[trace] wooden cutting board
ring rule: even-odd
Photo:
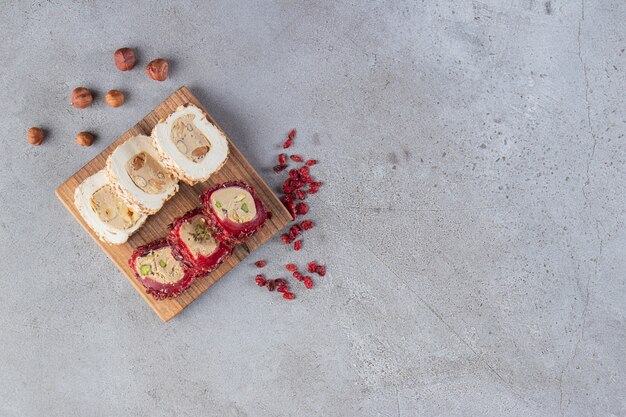
[[[152,129],[160,120],[164,119],[182,104],[191,103],[204,110],[211,122],[217,124],[186,86],[183,86],[162,102],[152,111],[56,189],[56,195],[68,210],[91,236],[161,319],[167,321],[179,313],[250,254],[255,249],[268,240],[293,219],[284,206],[229,138],[230,154],[224,166],[207,181],[191,187],[181,182],[179,192],[164,205],[158,213],[149,217],[145,224],[123,245],[110,245],[101,241],[82,218],[74,204],[74,193],[76,188],[83,180],[104,168],[107,158],[115,148],[131,137],[141,134],[150,135]],[[196,280],[193,285],[177,298],[159,301],[146,294],[142,285],[135,277],[134,273],[128,264],[128,259],[135,248],[167,235],[167,225],[189,210],[199,206],[198,195],[212,186],[230,180],[241,180],[252,186],[272,214],[272,218],[267,221],[264,227],[244,244],[238,246],[231,257],[224,262],[218,269],[207,276]]]

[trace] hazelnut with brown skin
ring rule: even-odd
[[[116,50],[114,54],[114,58],[115,64],[118,69],[122,71],[126,71],[130,70],[135,66],[136,62],[136,57],[134,51],[130,48],[121,48]]]
[[[124,94],[120,91],[116,90],[110,90],[105,96],[105,100],[108,105],[115,108],[123,105],[125,100]]]
[[[86,147],[91,146],[95,138],[93,134],[89,132],[83,131],[84,132],[79,132],[76,136],[76,141],[80,146],[84,146]]]
[[[36,146],[38,146],[42,144],[45,138],[45,133],[43,129],[37,127],[33,127],[29,129],[28,134],[28,141],[31,145]]]
[[[169,66],[167,61],[161,58],[159,58],[152,61],[147,65],[146,70],[147,74],[153,79],[157,81],[163,81],[167,79],[169,70]]]
[[[93,96],[90,90],[84,87],[77,87],[72,91],[72,95],[71,102],[72,106],[78,109],[83,109],[88,107],[92,105],[93,100]]]

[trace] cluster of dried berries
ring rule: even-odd
[[[305,161],[303,157],[299,155],[290,155],[289,160],[299,163],[305,162],[299,167],[288,170],[288,178],[285,179],[282,186],[283,195],[281,200],[292,216],[296,219],[300,216],[306,215],[309,211],[309,206],[304,201],[308,194],[316,194],[323,183],[314,180],[312,176],[310,167],[317,164],[316,160],[310,159]],[[299,226],[297,223],[291,226],[288,233],[281,235],[281,241],[286,244],[293,244],[293,248],[297,251],[301,249],[303,243],[301,239],[297,240],[301,233],[312,228],[314,224],[311,220],[305,220]],[[284,152],[278,155],[279,165],[274,167],[274,172],[279,173],[288,168],[287,161],[287,156]],[[294,128],[289,134],[287,139],[283,144],[283,148],[287,149],[291,147],[297,134]]]
[[[286,244],[292,244],[295,251],[301,250],[303,245],[302,234],[314,227],[314,223],[310,218],[297,223],[298,216],[306,215],[309,211],[309,206],[304,201],[308,194],[316,194],[323,183],[314,180],[311,174],[311,167],[317,164],[317,160],[313,159],[306,160],[300,155],[281,153],[278,156],[278,164],[272,169],[278,174],[289,168],[288,159],[303,165],[287,170],[288,176],[283,183],[282,189],[284,193],[281,200],[293,217],[295,221],[290,227],[288,231],[280,236],[281,241]],[[257,275],[255,279],[257,285],[268,288],[268,290],[282,292],[285,299],[294,299],[295,295],[290,291],[287,281],[281,278],[268,281],[263,275]],[[303,275],[295,264],[290,263],[285,266],[295,279],[303,283],[307,289],[311,289],[314,284],[312,277]],[[307,267],[308,273],[315,273],[322,277],[326,274],[326,267],[313,261],[308,263]],[[293,145],[297,130],[292,129],[283,144],[283,149],[288,149]],[[260,260],[255,263],[255,267],[262,268],[266,266],[268,262]]]
[[[267,280],[263,275],[259,274],[255,278],[256,284],[261,287],[266,287],[270,291],[275,291],[283,293],[283,298],[290,300],[295,298],[295,294],[290,292],[290,288],[288,283],[285,279],[281,278],[271,280]],[[311,289],[314,283],[312,277],[303,275],[298,269],[297,264],[290,263],[285,265],[285,267],[297,281],[302,282],[307,289]],[[314,261],[310,261],[307,266],[307,270],[311,273],[315,273],[322,277],[326,275],[326,269],[324,265],[319,265]],[[254,263],[257,267],[262,268],[268,263],[262,259]]]
[[[280,293],[282,293],[284,299],[291,300],[295,298],[295,294],[289,291],[290,290],[288,282],[285,279],[281,278],[267,280],[263,275],[259,274],[255,278],[256,284],[261,287],[266,287],[271,292],[275,290]],[[263,260],[258,262],[264,262]]]

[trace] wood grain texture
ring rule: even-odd
[[[293,219],[277,197],[232,142],[229,137],[230,155],[224,166],[207,181],[191,187],[181,182],[179,192],[164,205],[158,213],[149,217],[145,224],[123,245],[110,245],[101,241],[82,218],[74,204],[74,193],[76,188],[83,180],[104,168],[107,158],[115,148],[133,136],[140,134],[150,135],[152,128],[161,120],[166,118],[180,105],[191,103],[202,109],[212,123],[218,125],[193,95],[187,87],[183,86],[166,99],[152,111],[56,189],[56,194],[62,203],[92,237],[160,318],[165,321],[175,316],[262,244],[268,240]],[[193,285],[177,298],[159,301],[146,294],[142,285],[135,277],[127,262],[134,248],[167,235],[167,225],[189,210],[199,206],[198,195],[211,186],[230,180],[241,180],[254,187],[260,198],[272,213],[272,217],[266,222],[265,226],[244,244],[238,245],[232,256],[223,263],[218,269],[207,276],[196,280]]]

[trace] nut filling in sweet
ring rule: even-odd
[[[195,259],[198,255],[207,256],[211,255],[218,248],[218,243],[214,237],[212,232],[204,217],[201,214],[192,218],[191,221],[186,222],[181,226],[180,233],[180,238],[189,249]]]
[[[256,215],[256,206],[253,197],[247,190],[237,187],[229,187],[218,190],[211,194],[211,204],[215,207],[215,212],[220,220],[227,218],[236,223],[245,223],[251,221]]]
[[[190,160],[195,163],[202,161],[210,149],[210,143],[206,137],[193,122],[195,116],[192,114],[187,114],[176,119],[172,124],[170,138],[179,151],[183,154]]]
[[[142,151],[129,160],[126,165],[126,170],[135,185],[148,194],[160,194],[166,191],[175,181],[173,175],[165,170],[152,156]]]
[[[97,214],[101,221],[117,229],[127,229],[131,227],[137,222],[141,215],[127,206],[110,185],[105,185],[94,192],[90,198],[90,203],[93,210]]]
[[[165,247],[153,251],[141,257],[137,258],[135,265],[136,270],[142,277],[146,277],[154,281],[164,284],[171,284],[180,281],[184,275],[184,271],[182,267],[174,258],[169,247]]]

